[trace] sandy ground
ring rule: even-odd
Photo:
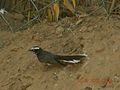
[[[26,30],[13,33],[4,30],[0,31],[0,90],[120,90],[120,19],[116,18],[111,18],[108,20],[103,16],[104,17],[98,16],[96,17],[92,16],[94,17],[89,17],[85,19],[85,20],[72,30],[68,28],[69,26],[64,25],[66,24],[65,20],[61,21],[62,23],[63,24],[57,23],[47,23],[34,25],[33,27]],[[44,49],[51,52],[58,54],[78,54],[84,52],[88,54],[89,58],[84,63],[80,63],[76,65],[68,65],[67,67],[59,66],[50,66],[49,70],[44,64],[43,64],[38,61],[36,56],[32,53],[28,51],[28,49],[35,45],[38,45]]]

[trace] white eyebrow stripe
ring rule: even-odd
[[[38,47],[35,47],[31,48],[32,50],[37,49],[41,49]]]

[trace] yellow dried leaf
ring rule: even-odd
[[[73,6],[70,1],[71,0],[64,0],[64,3],[65,7],[73,13],[75,13],[74,7]]]
[[[60,11],[59,6],[59,4],[58,3],[54,3],[53,6],[53,8],[55,16],[55,20],[58,21]]]
[[[52,12],[50,8],[48,8],[48,20],[51,21],[52,21],[53,15],[52,17]]]
[[[55,19],[55,14],[53,6],[51,6],[52,17],[52,21],[56,20]]]
[[[72,0],[72,2],[75,10],[76,4],[76,0]]]

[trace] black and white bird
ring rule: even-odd
[[[81,62],[81,60],[82,60],[88,56],[85,54],[73,55],[67,56],[69,55],[64,56],[66,55],[57,55],[50,52],[46,51],[41,48],[37,46],[35,46],[30,49],[28,50],[34,52],[36,54],[39,61],[42,62],[50,64],[59,64],[63,65],[68,63],[69,64],[75,64]]]

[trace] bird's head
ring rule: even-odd
[[[33,46],[33,47],[28,50],[31,51],[35,53],[36,54],[40,53],[42,50],[43,49],[38,46]]]

